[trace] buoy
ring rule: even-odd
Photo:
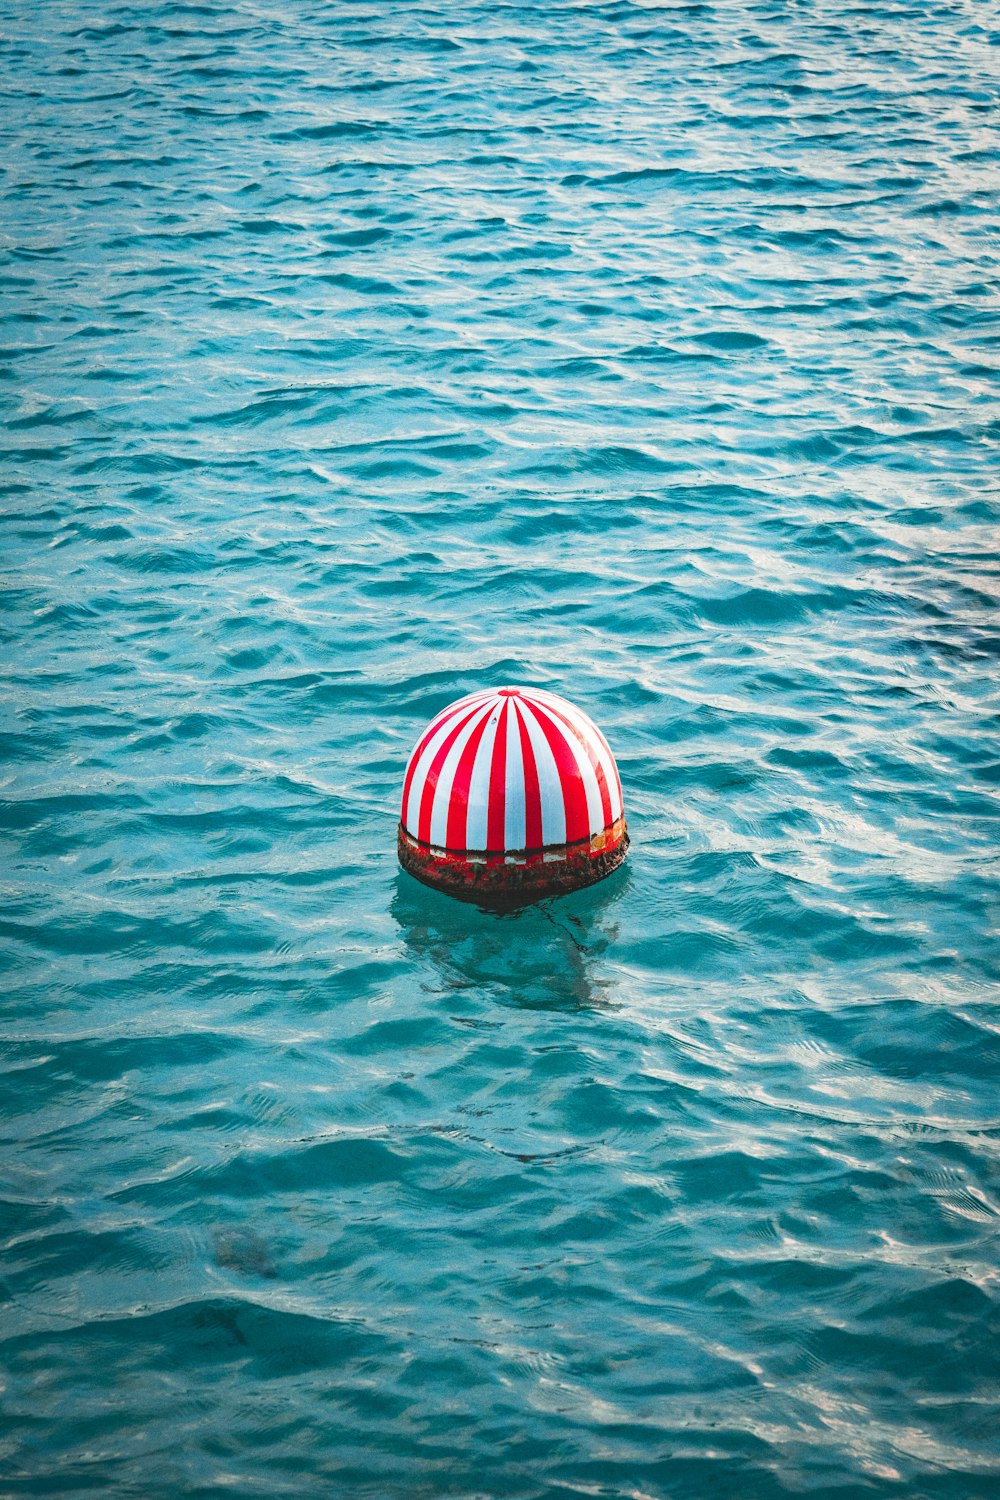
[[[489,906],[514,907],[589,885],[609,875],[624,859],[629,842],[617,765],[605,738],[586,714],[560,696],[535,688],[507,687],[478,691],[451,704],[428,723],[410,755],[404,779],[397,849],[402,867],[425,884],[460,898]]]

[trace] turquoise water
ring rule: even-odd
[[[0,1160],[1,1496],[559,1497],[986,1500],[997,1481],[998,1304],[997,701],[998,36],[981,4],[433,4],[8,4],[3,5],[3,710],[3,1144]],[[395,831],[404,761],[424,721],[456,696],[507,681],[565,693],[600,723],[618,756],[634,844],[625,869],[599,888],[506,918],[453,904],[397,871]]]

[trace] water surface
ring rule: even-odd
[[[3,708],[3,1076],[0,1495],[9,1496],[333,1496],[372,1500],[776,1499],[985,1500],[997,1482],[998,1298],[997,705],[998,203],[995,17],[975,0],[913,4],[294,4],[290,2],[2,4],[5,143],[2,158]],[[634,844],[625,870],[599,888],[503,919],[449,902],[397,871],[394,838],[403,766],[421,725],[454,697],[500,682],[539,684],[577,700],[617,750]]]

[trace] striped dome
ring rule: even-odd
[[[560,696],[538,689],[506,687],[476,692],[452,704],[433,719],[418,740],[408,762],[403,788],[401,825],[413,840],[454,853],[534,851],[591,840],[612,830],[623,815],[622,791],[615,760],[604,738],[588,716]]]

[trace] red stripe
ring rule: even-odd
[[[623,807],[623,795],[616,760],[607,741],[597,726],[593,725],[594,734],[603,747],[614,770],[617,787],[619,804]],[[598,781],[603,787],[604,779],[602,770],[598,761],[595,769],[599,771]],[[610,802],[605,811],[606,821],[610,821]]]
[[[589,816],[585,786],[579,765],[565,734],[548,716],[546,705],[532,701],[530,705],[553,754],[559,779],[566,820],[566,842],[570,843],[590,836]]]
[[[488,711],[473,731],[461,753],[456,770],[449,802],[445,847],[452,851],[465,852],[468,847],[467,831],[468,797],[472,774],[481,740],[492,715]]]
[[[587,738],[580,729],[554,706],[540,702],[539,706],[565,726],[577,742],[583,746],[596,777],[600,795],[605,829],[612,825],[611,802],[606,777],[602,766]],[[608,756],[614,765],[614,759],[609,749]]]
[[[447,720],[449,715],[454,709],[454,705],[445,710],[433,720],[421,736],[411,755],[405,776],[402,796],[401,819],[405,821],[406,811],[414,773],[421,757],[428,743]]]
[[[541,797],[538,774],[533,750],[521,708],[515,701],[516,715],[520,734],[524,779],[525,803],[525,846],[527,850],[540,849],[543,843]]]
[[[511,700],[505,697],[498,722],[490,772],[487,836],[487,851],[504,851],[505,835],[506,772],[506,718]]]
[[[435,791],[439,774],[449,750],[462,729],[483,705],[477,702],[464,716],[460,716],[448,733],[432,759],[421,793],[419,811],[417,838],[426,843],[430,843],[430,829]]]

